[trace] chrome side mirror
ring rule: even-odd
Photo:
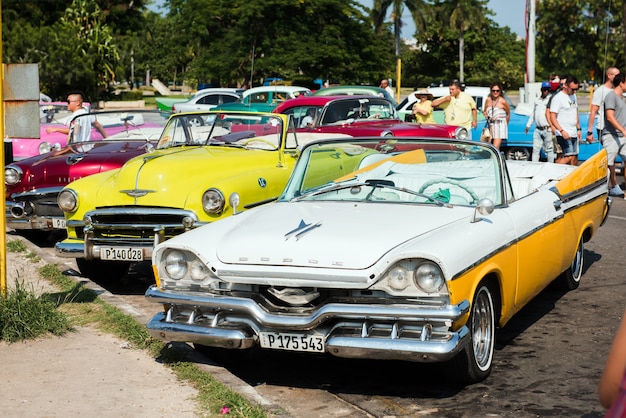
[[[491,199],[485,198],[479,199],[479,201],[475,209],[473,218],[471,222],[474,223],[484,219],[476,215],[480,214],[484,216],[490,215],[494,211],[495,207],[494,203]]]

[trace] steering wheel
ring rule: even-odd
[[[257,142],[263,143],[267,145],[273,150],[277,148],[277,146],[271,142],[265,139],[257,138],[250,138],[250,139],[239,141],[239,143],[245,146],[246,146],[250,143]]]
[[[460,182],[453,180],[445,178],[438,178],[427,181],[419,188],[418,193],[423,193],[429,187],[435,184],[440,184],[442,183],[451,184],[458,187],[468,193],[472,199],[474,203],[480,201],[475,191],[470,188],[466,185]]]

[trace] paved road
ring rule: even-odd
[[[263,353],[257,352],[226,366],[228,371],[249,385],[248,392],[282,407],[293,417],[407,417],[411,416],[440,417],[601,417],[604,413],[597,400],[597,385],[605,358],[625,307],[626,287],[624,276],[626,261],[622,249],[626,244],[626,201],[620,199],[614,202],[608,221],[585,247],[585,273],[580,289],[567,293],[548,288],[497,334],[497,346],[493,374],[483,382],[466,387],[452,384],[447,374],[455,372],[438,365],[427,365],[397,362],[352,360],[277,352]],[[142,295],[151,281],[148,269],[136,268],[125,282],[99,283],[112,292],[111,300],[144,321],[160,308],[146,303]],[[52,248],[41,242],[44,251],[51,253]],[[71,260],[65,268],[74,267]]]

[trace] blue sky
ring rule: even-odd
[[[488,8],[492,10],[495,15],[491,17],[500,27],[508,26],[513,32],[522,37],[525,37],[525,19],[524,14],[525,10],[526,0],[489,0],[488,4]],[[404,38],[411,38],[415,30],[415,27],[407,10],[406,9],[403,18],[404,25],[402,34]],[[372,8],[373,0],[357,0],[366,7]],[[153,0],[154,5],[150,8],[158,12],[157,6],[163,3],[163,0]]]

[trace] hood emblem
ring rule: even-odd
[[[81,161],[86,156],[83,154],[77,154],[75,155],[74,155],[67,157],[66,162],[69,165],[73,165]]]
[[[317,222],[316,224],[308,223],[308,224],[303,220],[301,220],[299,226],[285,234],[285,240],[287,240],[294,236],[295,236],[297,241],[303,236],[309,232],[321,226],[321,222]]]
[[[156,192],[155,190],[139,189],[132,189],[130,190],[120,190],[121,193],[124,193],[131,197],[135,197],[134,198],[146,196],[148,193],[152,193]]]
[[[262,178],[258,178],[258,184],[261,188],[265,188],[267,184],[267,183],[266,179]]]

